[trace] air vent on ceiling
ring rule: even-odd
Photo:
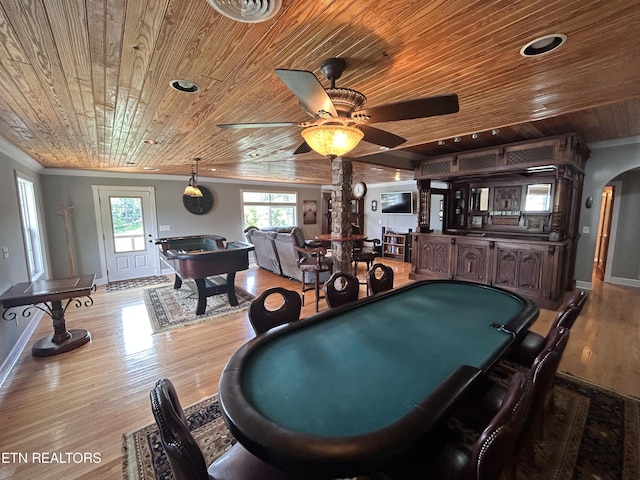
[[[221,14],[236,21],[248,23],[256,23],[268,20],[277,14],[281,7],[281,0],[207,0],[210,5]]]

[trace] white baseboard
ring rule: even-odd
[[[584,290],[591,290],[593,289],[593,285],[592,282],[576,281],[576,288],[578,288]]]
[[[609,282],[613,284],[633,287],[640,287],[640,280],[636,279],[625,278],[619,277],[611,277]]]
[[[23,322],[25,320],[29,322],[27,326],[20,336],[11,350],[0,366],[0,388],[11,372],[22,352],[26,346],[38,325],[40,320],[45,313],[41,311],[37,311],[30,319],[23,318]]]

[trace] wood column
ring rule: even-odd
[[[351,223],[350,221],[352,196],[351,187],[353,176],[351,160],[347,158],[337,157],[332,160],[332,224],[331,233],[337,235],[351,235]],[[332,241],[332,255],[334,263],[334,272],[349,272],[351,264],[351,251],[352,247],[351,242],[342,242]]]

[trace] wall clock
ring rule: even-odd
[[[367,187],[365,183],[363,182],[358,182],[353,185],[352,190],[353,195],[356,199],[360,199],[364,197],[367,191]]]
[[[212,192],[207,188],[203,186],[198,186],[204,196],[200,197],[192,197],[187,195],[183,195],[183,206],[191,213],[197,215],[202,215],[208,213],[213,207],[214,201]]]

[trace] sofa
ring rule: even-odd
[[[302,272],[298,265],[299,255],[306,255],[295,250],[293,245],[303,248],[307,245],[301,228],[296,226],[290,227],[269,227],[260,229],[253,226],[244,230],[248,242],[254,245],[256,262],[260,267],[282,276],[288,277],[302,282]],[[321,272],[319,281],[324,282],[330,277],[332,272]],[[305,279],[305,283],[314,283],[315,278],[307,273]]]

